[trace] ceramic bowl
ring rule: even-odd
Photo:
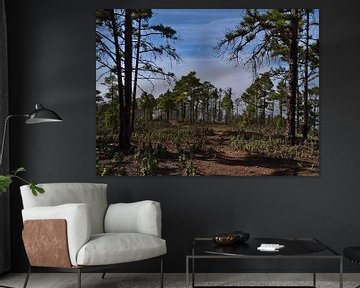
[[[237,235],[235,234],[227,233],[225,234],[221,234],[213,236],[212,239],[216,244],[221,245],[230,245],[234,244],[237,240]]]

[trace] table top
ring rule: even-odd
[[[266,257],[281,256],[285,257],[289,256],[293,257],[300,256],[298,257],[304,256],[341,257],[337,252],[315,238],[251,238],[247,241],[242,243],[238,243],[231,245],[218,245],[213,242],[211,238],[195,238],[193,241],[192,250],[191,252],[192,256],[206,256],[206,255],[214,257],[228,256],[247,257]],[[278,244],[285,246],[277,251],[261,251],[256,248],[263,244]]]

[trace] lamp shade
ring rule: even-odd
[[[27,124],[34,124],[50,122],[61,122],[63,121],[61,117],[58,114],[51,110],[43,107],[44,106],[40,104],[36,104],[35,106],[35,110],[29,114],[26,121],[24,122]]]

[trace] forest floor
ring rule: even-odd
[[[234,149],[229,145],[231,134],[228,130],[222,127],[212,127],[213,132],[212,135],[207,136],[207,140],[202,150],[195,155],[194,164],[196,171],[196,175],[203,176],[315,176],[319,175],[318,167],[315,162],[281,158],[277,158],[267,157],[245,151]],[[174,162],[174,157],[165,157],[160,159],[158,171],[160,175],[180,175],[179,170]]]
[[[265,150],[261,153],[249,152],[246,145],[254,145],[258,138],[244,139],[239,147],[233,145],[234,137],[240,133],[235,129],[225,125],[210,125],[200,128],[200,134],[193,126],[171,123],[166,127],[151,127],[144,131],[138,132],[138,138],[134,140],[133,147],[140,147],[150,139],[153,147],[160,145],[163,151],[156,155],[156,164],[155,175],[162,176],[178,176],[182,175],[203,176],[319,176],[319,149],[312,146],[300,145],[292,147],[280,142],[267,142],[267,138],[262,135],[257,134],[260,139],[260,148]],[[118,160],[100,155],[97,165],[107,172],[102,175],[119,175],[138,176],[143,166],[149,165],[146,159],[141,165],[135,154],[123,156]],[[201,148],[191,155],[191,159],[186,159],[185,164],[181,165],[179,150],[189,148],[189,138],[194,143],[201,140]],[[187,138],[182,136],[176,140],[174,134],[181,130],[186,134],[192,129],[193,134]],[[289,150],[298,153],[287,157]],[[104,143],[107,147],[116,145],[116,143]],[[116,171],[122,171],[121,175]],[[189,162],[191,168],[189,173]],[[240,136],[244,136],[241,131]]]

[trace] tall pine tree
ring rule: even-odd
[[[228,60],[239,62],[244,55],[250,55],[245,59],[244,63],[251,66],[255,75],[260,65],[266,60],[270,60],[273,58],[277,58],[287,63],[289,68],[289,83],[288,106],[288,138],[291,145],[295,145],[296,133],[295,125],[296,105],[296,98],[298,82],[297,67],[298,69],[298,37],[300,21],[299,9],[248,9],[237,27],[227,32],[224,38],[217,45],[216,50],[219,55],[228,55]]]

